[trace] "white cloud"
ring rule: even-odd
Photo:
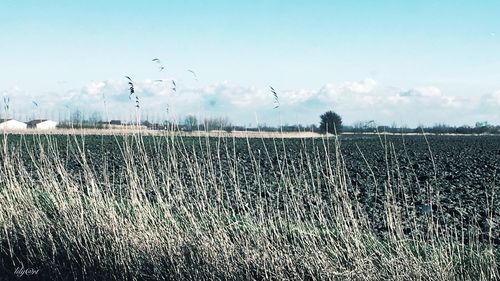
[[[473,108],[476,113],[482,117],[481,121],[488,121],[492,123],[500,124],[500,90],[491,93],[483,95]]]
[[[494,105],[500,106],[500,90],[499,90],[495,92],[494,93],[483,96],[483,99],[484,97],[486,103]],[[500,107],[499,110],[500,112]]]
[[[142,115],[163,120],[170,117],[179,119],[188,114],[195,114],[201,116],[227,116],[236,124],[254,124],[256,114],[260,121],[272,124],[299,122],[305,124],[317,123],[320,113],[333,109],[339,113],[347,124],[360,120],[377,120],[378,124],[405,123],[413,127],[421,123],[430,125],[443,122],[453,125],[470,124],[488,117],[491,123],[499,123],[500,90],[480,97],[464,99],[451,95],[432,85],[403,89],[384,85],[370,78],[359,81],[336,84],[326,84],[316,89],[277,89],[281,106],[275,111],[272,94],[268,88],[244,87],[226,82],[196,87],[185,85],[180,80],[177,84],[177,92],[172,90],[171,81],[157,82],[152,80],[134,81],[135,89],[140,101]],[[57,113],[66,119],[70,112],[78,109],[88,113],[100,112],[103,117],[107,111],[109,119],[117,119],[132,120],[135,113],[135,99],[129,100],[128,82],[124,79],[93,82],[81,88],[55,93],[46,93],[39,95],[27,93],[18,87],[0,92],[5,96],[11,96],[12,104],[18,114],[25,112],[23,119],[36,114],[53,114],[47,118],[58,118]],[[31,103],[35,99],[39,105],[36,113]]]
[[[461,106],[461,104],[456,97],[448,95],[443,94],[439,88],[432,86],[425,87],[418,87],[407,90],[401,91],[397,96],[393,96],[389,99],[395,103],[400,102],[404,104],[424,105],[428,106],[437,107],[452,107],[457,108]]]
[[[299,90],[288,90],[283,93],[283,97],[286,99],[282,101],[286,104],[299,104],[304,102],[314,97],[316,93],[312,91],[311,91],[303,89]]]
[[[92,82],[92,83],[86,86],[83,91],[92,96],[99,95],[101,94],[103,89],[106,85],[106,83],[104,82]]]
[[[346,90],[353,93],[355,93],[364,94],[372,92],[377,85],[376,81],[370,78],[368,78],[361,81],[353,82],[345,82],[343,86],[340,88],[344,91]]]
[[[419,87],[407,90],[400,93],[401,96],[410,97],[438,97],[442,96],[441,90],[440,89],[436,87],[431,86],[429,87]]]

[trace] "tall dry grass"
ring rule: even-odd
[[[254,148],[250,139],[243,148],[232,138],[199,138],[187,140],[181,137],[154,137],[147,140],[139,134],[131,137],[116,137],[117,151],[89,151],[84,136],[69,136],[65,139],[41,135],[33,136],[35,143],[22,136],[14,142],[8,134],[3,136],[0,153],[0,261],[2,278],[9,280],[17,267],[41,269],[35,277],[56,280],[387,280],[498,280],[499,250],[492,244],[480,241],[478,233],[465,233],[437,224],[433,213],[423,216],[419,214],[414,201],[404,193],[407,187],[390,144],[385,144],[387,176],[377,195],[386,212],[375,222],[369,208],[360,203],[357,190],[350,182],[340,144],[336,139],[302,140],[302,146],[291,156],[284,141],[276,140],[271,144],[263,142],[259,149]],[[375,224],[385,225],[383,234],[375,228]],[[313,151],[305,149],[312,142],[317,142]],[[409,233],[402,228],[409,225],[415,230]],[[69,166],[70,161],[78,163],[76,168]],[[119,168],[112,164],[119,159]],[[103,165],[96,165],[96,158]]]

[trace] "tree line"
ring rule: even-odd
[[[145,119],[141,121],[141,125],[150,129],[164,130],[175,127],[183,131],[210,130],[223,130],[229,132],[234,130],[239,131],[289,132],[308,132],[338,134],[345,133],[421,133],[423,132],[435,134],[500,134],[500,126],[491,124],[485,121],[481,122],[476,122],[474,126],[465,125],[459,126],[452,126],[440,123],[432,126],[418,126],[415,128],[410,128],[406,126],[388,125],[379,125],[373,120],[356,122],[352,125],[344,125],[341,116],[333,111],[327,111],[319,116],[319,124],[311,124],[307,125],[299,124],[285,124],[281,126],[273,126],[263,123],[256,126],[248,126],[234,125],[228,117],[210,117],[201,119],[193,115],[189,115],[178,121],[150,121],[147,115]],[[103,121],[102,115],[97,112],[87,114],[77,110],[71,113],[70,119],[61,121],[58,126],[61,128],[108,128],[112,125],[128,125],[133,126],[137,123],[123,123],[119,120]]]

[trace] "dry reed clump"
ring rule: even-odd
[[[314,152],[297,151],[300,162],[294,162],[279,143],[256,152],[247,141],[247,148],[237,148],[232,138],[200,138],[188,145],[181,137],[156,137],[148,144],[141,135],[115,138],[120,151],[91,157],[83,137],[68,136],[66,150],[61,149],[57,139],[51,136],[35,135],[36,142],[29,142],[23,135],[17,143],[8,143],[9,136],[4,135],[0,152],[0,255],[1,275],[13,279],[15,269],[21,266],[41,269],[36,277],[58,280],[281,280],[493,280],[498,278],[499,251],[493,245],[479,241],[479,235],[458,233],[451,230],[438,231],[431,216],[425,221],[402,222],[401,205],[411,207],[414,202],[399,202],[394,193],[402,190],[396,173],[388,173],[383,200],[386,212],[383,221],[387,232],[377,233],[369,216],[370,210],[363,207],[353,193],[338,142],[323,141]],[[412,223],[416,231],[404,234],[400,225]],[[110,160],[118,158],[122,164],[119,169],[111,168]],[[240,161],[240,153],[249,153],[251,162]],[[68,166],[68,158],[78,163],[77,168]],[[270,164],[273,169],[263,170],[262,162]],[[94,162],[98,157],[104,165],[98,166]],[[197,146],[196,150],[188,149],[189,145]],[[389,147],[387,162],[391,163]]]

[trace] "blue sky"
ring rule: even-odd
[[[16,114],[20,120],[34,115],[54,118],[65,117],[67,111],[79,109],[89,113],[95,111],[112,118],[129,118],[133,105],[128,99],[125,75],[131,76],[137,84],[138,93],[142,99],[142,114],[160,119],[169,114],[179,119],[188,114],[228,116],[236,124],[255,124],[255,119],[269,124],[286,123],[315,123],[323,111],[333,109],[340,113],[347,124],[373,119],[382,124],[398,123],[412,126],[445,122],[452,125],[473,124],[478,121],[500,122],[500,1],[245,1],[94,1],[48,1],[2,0],[0,21],[0,95],[10,97],[12,105],[10,115]],[[272,97],[268,89],[271,84],[280,94],[281,108],[273,110]],[[169,91],[170,86],[154,83],[154,79],[175,79],[178,85],[177,92]],[[166,69],[162,72],[150,61],[159,57]],[[199,77],[197,82],[187,70],[194,69]],[[36,108],[31,104],[34,99],[40,105]],[[169,113],[164,112],[168,103]]]

